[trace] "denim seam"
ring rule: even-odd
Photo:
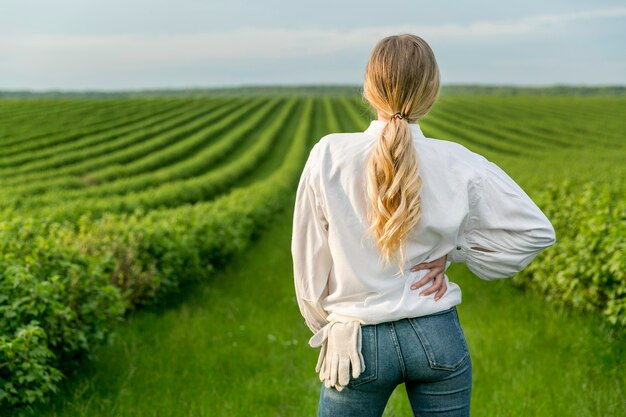
[[[429,361],[429,365],[432,367],[434,366],[432,358],[431,348],[429,343],[427,339],[422,336],[422,332],[421,328],[417,328],[418,324],[413,321],[414,320],[409,320],[409,322],[414,329],[421,343],[423,348],[424,348],[427,360]]]
[[[414,329],[424,349],[431,368],[444,370],[453,371],[459,368],[469,354],[468,349],[464,347],[465,354],[454,364],[447,366],[443,366],[436,363],[434,359],[434,353],[432,347],[429,342],[427,337],[423,336],[422,333],[423,331],[418,323],[414,320],[409,319],[409,322]]]
[[[407,375],[405,365],[402,357],[402,353],[397,339],[397,336],[393,322],[389,322],[389,329],[392,341],[394,345],[398,358],[404,380],[408,379],[407,378]]]
[[[467,354],[469,354],[469,348],[461,325],[458,316],[458,314],[455,314],[455,322],[459,336],[463,341],[463,347]]]

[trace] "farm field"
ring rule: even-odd
[[[364,131],[372,117],[358,96],[330,95],[304,96],[2,100],[0,106],[0,385],[0,406],[3,412],[47,416],[214,416],[218,415],[297,416],[315,414],[319,384],[314,370],[317,352],[306,345],[309,335],[295,303],[289,247],[294,189],[310,147],[326,133]],[[572,96],[441,96],[432,111],[420,124],[426,136],[458,142],[502,166],[528,193],[555,223],[557,242],[513,280],[480,282],[464,265],[453,265],[447,275],[464,289],[459,313],[472,355],[475,375],[472,416],[618,416],[626,413],[626,335],[625,229],[626,97]],[[399,386],[388,406],[385,416],[409,415],[409,404]]]

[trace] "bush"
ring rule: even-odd
[[[61,367],[72,367],[73,360],[109,339],[110,330],[123,314],[124,306],[118,290],[107,281],[113,267],[113,260],[99,259],[85,254],[74,243],[73,234],[59,225],[33,219],[0,223],[0,330],[0,406],[30,404],[45,397],[61,379]]]
[[[626,237],[626,202],[623,186],[616,177],[615,183],[590,182],[579,184],[569,180],[549,185],[533,197],[556,228],[557,242],[513,279],[516,283],[537,289],[545,295],[548,300],[562,302],[584,311],[599,311],[609,322],[622,328],[626,327]]]

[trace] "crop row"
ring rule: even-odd
[[[11,173],[15,176],[58,168],[99,155],[108,154],[116,150],[125,148],[130,144],[136,144],[140,141],[147,139],[163,131],[177,127],[196,126],[200,125],[215,117],[212,107],[198,106],[193,108],[177,109],[174,117],[156,118],[148,122],[148,126],[142,126],[104,132],[96,138],[92,136],[84,140],[91,142],[89,146],[77,146],[76,142],[68,144],[72,149],[50,155],[43,161],[39,160],[22,164],[17,167],[13,167],[0,169],[0,175]]]
[[[42,121],[50,122],[47,126],[52,126],[58,123],[64,123],[72,119],[76,120],[80,123],[85,115],[95,113],[101,113],[119,106],[127,107],[133,105],[128,100],[124,101],[109,101],[105,102],[91,101],[71,101],[67,100],[34,102],[30,101],[7,102],[3,101],[4,104],[10,106],[0,116],[0,118],[3,122],[3,129],[20,129],[26,125],[32,126]],[[41,107],[33,107],[34,104],[39,104]]]
[[[434,111],[430,117],[439,119],[461,129],[470,131],[481,136],[488,137],[511,150],[522,152],[549,152],[552,148],[559,147],[557,144],[548,142],[534,135],[525,135],[512,132],[502,127],[502,124],[495,121],[498,116],[496,112],[490,113],[481,108],[481,112],[471,112],[465,111],[460,105],[450,105],[447,103],[446,107],[440,107]]]
[[[503,131],[510,135],[511,140],[516,140],[519,138],[527,138],[534,141],[529,144],[533,145],[544,142],[551,148],[565,148],[579,145],[566,140],[559,135],[550,130],[546,130],[550,126],[539,125],[527,114],[510,110],[501,106],[485,104],[479,106],[466,101],[453,101],[449,99],[447,101],[455,110],[460,115],[482,125],[486,128],[494,127]],[[486,134],[490,133],[487,129]]]
[[[465,98],[454,98],[444,97],[420,124],[426,132],[433,137],[443,138],[467,144],[477,151],[485,151],[491,155],[494,148],[484,141],[492,141],[494,137],[504,136],[508,139],[500,143],[499,148],[511,146],[516,147],[515,143],[527,142],[530,148],[541,147],[541,142],[554,145],[554,149],[558,148],[592,146],[596,145],[601,147],[614,146],[615,142],[612,138],[622,137],[619,119],[611,123],[596,124],[595,132],[591,132],[588,121],[573,123],[571,119],[543,114],[529,104],[522,108],[523,99],[504,104],[492,98],[477,100]],[[354,106],[360,110],[364,107],[359,97],[351,100]],[[462,115],[458,120],[442,115],[448,111]],[[472,120],[470,125],[456,127],[468,116]],[[500,153],[511,154],[508,149],[496,149],[494,154]],[[526,148],[525,153],[531,151]]]
[[[19,152],[24,145],[36,141],[45,145],[49,145],[44,141],[39,140],[51,137],[56,137],[65,135],[73,137],[75,132],[94,131],[106,127],[112,122],[122,124],[124,120],[133,117],[138,120],[136,116],[149,111],[156,111],[162,107],[170,107],[177,104],[175,100],[157,101],[150,103],[143,103],[128,100],[126,103],[122,102],[115,104],[106,102],[99,106],[97,102],[81,111],[66,112],[61,115],[56,115],[52,108],[48,113],[38,117],[29,117],[22,121],[12,120],[4,122],[4,140],[0,141],[0,147],[4,150],[3,154]],[[38,149],[36,146],[29,149]]]
[[[189,102],[182,105],[145,106],[140,112],[128,114],[123,113],[119,115],[111,114],[115,119],[99,124],[97,128],[81,129],[67,129],[56,134],[45,135],[41,138],[31,139],[9,150],[5,150],[0,161],[0,167],[19,166],[39,159],[43,159],[58,154],[81,149],[101,143],[117,136],[153,125],[181,114],[194,108]]]
[[[555,103],[553,99],[549,101],[537,100],[487,100],[483,98],[475,102],[465,99],[459,99],[484,114],[489,113],[491,109],[495,115],[505,115],[508,119],[523,124],[527,124],[538,130],[550,134],[568,138],[586,146],[592,144],[603,146],[612,145],[614,139],[619,139],[619,129],[618,131],[619,117],[607,119],[595,114],[590,114],[586,111],[589,105],[593,105],[586,101],[579,104],[579,108],[569,106],[566,102],[559,100]],[[608,129],[607,136],[597,135],[599,128],[601,132]],[[571,108],[566,111],[560,110],[562,105]]]
[[[24,185],[19,185],[7,190],[3,205],[13,205],[34,195],[39,195],[38,199],[45,200],[49,198],[48,194],[57,193],[65,193],[64,197],[72,196],[71,190],[84,190],[92,193],[99,189],[98,184],[107,180],[137,175],[144,172],[170,164],[201,148],[224,129],[235,121],[247,110],[259,104],[261,100],[252,100],[248,102],[242,102],[234,110],[229,107],[225,107],[213,113],[211,117],[214,122],[206,124],[199,130],[188,135],[181,135],[176,129],[170,130],[156,136],[146,143],[125,149],[119,152],[101,156],[101,157],[83,161],[82,165],[87,173],[80,177],[64,177],[43,178]],[[104,165],[100,164],[101,158],[110,161],[124,155],[129,152],[139,155],[134,159],[125,164],[112,162]],[[181,139],[171,142],[171,146],[167,146],[160,149],[150,150],[151,143],[161,144],[161,137],[170,138],[173,136]],[[224,118],[219,118],[222,114],[226,114]],[[183,126],[183,133],[187,132]],[[138,152],[135,148],[140,147]]]
[[[194,203],[211,199],[236,184],[241,177],[254,169],[256,165],[272,148],[272,144],[278,134],[289,134],[281,130],[286,126],[288,117],[295,118],[297,99],[289,100],[271,120],[268,128],[260,133],[258,140],[247,149],[242,151],[235,160],[226,165],[213,169],[199,176],[166,182],[141,191],[126,195],[79,199],[67,202],[61,202],[53,206],[27,210],[29,214],[47,217],[58,221],[62,221],[75,219],[87,211],[93,218],[106,213],[131,212],[138,208],[151,209],[166,207],[174,207],[186,203]]]
[[[418,122],[423,132],[427,137],[431,137],[450,140],[469,145],[472,150],[491,156],[498,153],[513,156],[518,156],[525,155],[528,151],[520,148],[512,149],[508,146],[508,143],[498,141],[493,138],[498,135],[485,135],[467,128],[459,127],[456,120],[448,118],[444,121],[442,116],[433,110],[425,118]],[[352,113],[348,116],[352,118],[361,117],[368,119],[375,116],[366,111],[366,105],[362,102],[360,98],[352,98],[349,103],[355,108],[349,113]]]
[[[549,108],[545,109],[533,107],[523,103],[514,103],[510,105],[511,110],[531,114],[534,121],[539,128],[544,131],[559,135],[573,143],[606,148],[612,146],[614,140],[616,135],[612,131],[612,127],[604,122],[597,120],[593,120],[579,119],[571,114],[564,113],[560,114],[556,114]],[[606,131],[606,134],[598,135],[598,131],[602,132]]]
[[[225,261],[244,250],[257,233],[288,205],[310,142],[313,99],[307,98],[292,135],[294,140],[280,168],[265,180],[240,188],[212,202],[128,215],[108,215],[95,221],[84,217],[74,226],[50,222],[45,219],[21,219],[0,223],[0,275],[8,278],[0,281],[0,294],[7,296],[0,299],[0,357],[3,361],[4,394],[0,399],[0,407],[13,407],[43,401],[56,390],[64,374],[74,366],[74,358],[83,356],[111,338],[112,330],[125,312],[143,304],[158,302],[186,281],[206,279]]]
[[[89,186],[72,190],[52,188],[46,193],[36,195],[23,200],[22,208],[49,205],[62,202],[67,206],[69,202],[75,199],[81,199],[80,204],[89,207],[95,200],[115,194],[122,195],[198,175],[212,169],[214,165],[238,147],[241,142],[255,130],[261,129],[265,119],[270,119],[271,112],[282,103],[276,98],[259,107],[259,101],[254,101],[237,109],[218,121],[160,151],[151,152],[127,165],[117,165],[87,175]],[[18,199],[6,198],[2,206],[7,206]],[[239,121],[251,111],[255,111],[243,122]],[[111,182],[104,182],[111,179],[118,179]],[[155,192],[153,187],[149,193]],[[33,191],[31,186],[29,191]]]
[[[148,152],[164,148],[182,138],[199,130],[214,121],[227,111],[227,107],[222,107],[215,111],[211,108],[201,106],[193,111],[186,112],[174,118],[147,128],[131,132],[92,147],[62,154],[36,164],[20,167],[28,175],[18,175],[3,181],[5,185],[17,185],[41,179],[61,176],[70,174],[74,175],[81,174],[116,163],[126,163],[147,154]]]

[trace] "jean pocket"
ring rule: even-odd
[[[453,371],[459,368],[464,361],[469,355],[469,351],[466,340],[459,321],[457,311],[455,305],[449,309],[439,312],[424,316],[410,318],[409,321],[416,333],[422,345],[431,368],[435,369]]]
[[[361,350],[363,356],[365,368],[357,378],[350,376],[350,380],[347,386],[352,387],[358,386],[377,379],[378,375],[378,358],[377,335],[377,325],[362,325],[361,328],[362,345]]]

